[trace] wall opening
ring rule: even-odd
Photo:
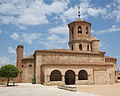
[[[72,39],[74,39],[74,35],[73,28],[72,29]]]
[[[71,70],[67,70],[65,73],[65,84],[68,85],[74,85],[75,83],[75,72]]]
[[[80,26],[78,26],[78,34],[82,33],[82,27]]]
[[[79,50],[83,51],[82,50],[82,44],[79,44]]]
[[[89,45],[87,45],[87,51],[89,51]]]
[[[86,71],[85,70],[81,70],[80,72],[79,70],[78,76],[78,80],[88,80],[88,75]]]
[[[50,77],[50,81],[62,81],[62,76],[60,71],[59,70],[55,70],[51,72]]]
[[[88,34],[88,27],[86,25],[86,34]]]
[[[71,45],[71,50],[73,50],[73,45]]]

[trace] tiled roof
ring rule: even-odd
[[[34,56],[32,55],[28,55],[30,56],[27,56],[21,59],[34,59]]]
[[[58,53],[56,52],[61,53],[77,53],[80,54],[78,53],[85,54],[104,54],[106,52],[96,52],[98,53],[91,52],[87,52],[79,51],[75,51],[68,49],[48,49],[44,50],[37,50],[34,52],[54,52]]]
[[[112,57],[107,56],[104,57],[106,58],[117,59]]]

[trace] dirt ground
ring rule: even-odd
[[[92,93],[97,95],[106,96],[120,96],[120,83],[115,83],[117,84],[109,85],[83,85],[79,86],[81,85],[77,86],[77,91],[81,92]]]

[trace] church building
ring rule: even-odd
[[[36,79],[36,83],[42,84],[45,85],[61,85],[59,84],[72,85],[91,84],[111,84],[115,83],[116,77],[115,79],[116,60],[118,59],[111,57],[105,56],[105,52],[100,51],[99,46],[100,41],[95,37],[91,36],[91,23],[78,19],[68,24],[69,32],[69,41],[68,43],[69,49],[55,49],[39,50],[35,50],[34,54],[26,57],[23,57],[24,46],[22,45],[18,45],[16,50],[17,52],[17,62],[16,64],[20,72],[20,73],[17,79],[17,82],[26,83],[31,83],[33,78]]]

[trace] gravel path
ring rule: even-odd
[[[30,84],[25,84],[27,83],[23,84],[16,84],[19,86],[11,87],[0,86],[0,96],[99,96],[97,95],[87,93],[79,92],[73,92],[60,89],[59,89],[55,86],[45,86],[38,84],[33,84],[35,85]]]

